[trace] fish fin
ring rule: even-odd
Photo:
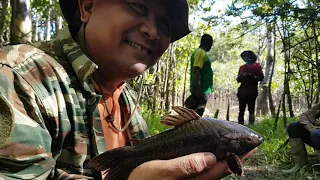
[[[179,106],[174,106],[173,109],[177,114],[178,115],[169,115],[164,117],[161,121],[161,123],[167,126],[175,126],[194,120],[198,120],[201,118],[194,110],[186,108]]]
[[[244,176],[243,166],[241,161],[239,157],[233,153],[229,153],[227,156],[227,163],[228,165],[230,170],[234,173],[241,176]]]
[[[239,133],[230,133],[224,136],[224,137],[231,140],[234,139],[240,139],[238,138],[242,135]]]
[[[133,169],[140,165],[135,162],[137,161],[132,160],[132,152],[134,147],[132,146],[126,146],[107,151],[95,157],[90,160],[88,166],[93,169],[97,171],[105,171],[106,176],[103,180],[127,180],[129,176]]]

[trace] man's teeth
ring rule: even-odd
[[[131,45],[131,46],[141,50],[141,51],[148,52],[147,50],[139,45],[129,41],[128,40],[128,44]]]

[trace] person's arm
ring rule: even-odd
[[[237,77],[236,79],[238,83],[240,83],[242,79],[241,68],[240,66]]]
[[[193,81],[195,82],[193,82],[195,90],[195,94],[198,98],[199,97],[202,95],[201,84],[200,82],[201,78],[201,68],[199,67],[193,67],[193,74],[194,78]]]
[[[206,60],[206,54],[204,50],[200,49],[196,52],[196,53],[194,57],[195,58],[194,60],[193,69],[192,74],[193,72],[193,82],[195,90],[195,92],[196,96],[200,97],[202,95],[201,84],[201,71]]]
[[[244,73],[242,69],[244,68],[244,65],[240,67],[238,73],[238,74],[236,79],[238,83],[242,83],[241,82],[244,78],[246,76],[251,75],[249,73],[245,72]]]
[[[12,69],[4,65],[0,66],[0,99],[1,103],[0,111],[1,121],[11,125],[9,126],[0,126],[0,131],[2,140],[0,146],[0,178],[7,179],[46,179],[51,173],[55,166],[55,162],[51,152],[51,137],[45,126],[36,102],[36,98],[33,93],[31,86],[22,80],[23,78],[14,73]]]
[[[311,132],[314,128],[318,128],[320,127],[320,123],[316,120],[320,117],[320,103],[319,103],[315,105],[310,109],[302,113],[299,117],[299,122],[302,124],[304,124],[306,129]]]
[[[21,66],[26,65],[28,68],[33,67],[32,72],[26,71],[25,75],[18,74],[26,68],[23,67],[18,71],[6,65],[0,64],[0,116],[1,120],[0,127],[0,179],[50,179],[54,177],[56,179],[91,179],[88,177],[69,174],[56,168],[56,160],[60,152],[52,152],[53,140],[56,146],[62,146],[62,141],[59,141],[58,137],[61,137],[62,130],[60,128],[63,124],[58,117],[51,117],[45,112],[53,112],[58,111],[57,102],[54,95],[46,98],[46,102],[50,104],[50,107],[39,99],[45,99],[34,91],[35,87],[45,91],[45,87],[39,79],[42,77],[37,75],[36,67],[24,61]],[[53,84],[47,83],[48,87],[53,87]],[[0,61],[3,61],[4,57],[0,55]],[[29,81],[25,80],[29,77]]]
[[[155,179],[162,180],[160,179],[169,180],[184,179],[213,180],[217,180],[231,174],[226,161],[217,161],[215,155],[211,153],[205,152],[201,152],[169,160],[156,160],[147,162],[139,166],[133,170],[128,179],[129,180],[144,180]],[[240,157],[243,164],[247,159],[252,157],[256,152],[257,148]]]
[[[259,64],[257,64],[258,72],[258,74],[254,76],[254,80],[255,79],[258,81],[263,81],[264,77],[264,76],[261,65]]]

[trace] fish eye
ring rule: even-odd
[[[247,141],[252,141],[252,139],[253,138],[249,137],[248,136]]]

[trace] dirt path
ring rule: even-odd
[[[225,180],[319,180],[320,178],[320,165],[315,167],[312,165],[314,165],[316,161],[312,160],[311,161],[313,162],[310,162],[300,171],[294,174],[283,174],[280,168],[275,167],[271,165],[254,165],[256,164],[250,162],[246,165],[244,167],[244,172],[245,176],[243,177],[238,176],[233,174],[228,177],[222,179]],[[310,157],[311,160],[315,157]]]
[[[274,167],[266,166],[250,166],[250,165],[244,167],[245,177],[241,177],[234,175],[232,175],[228,178],[231,180],[272,180],[277,180],[277,178],[276,178],[278,173],[276,169]],[[280,178],[279,175],[278,177]]]

